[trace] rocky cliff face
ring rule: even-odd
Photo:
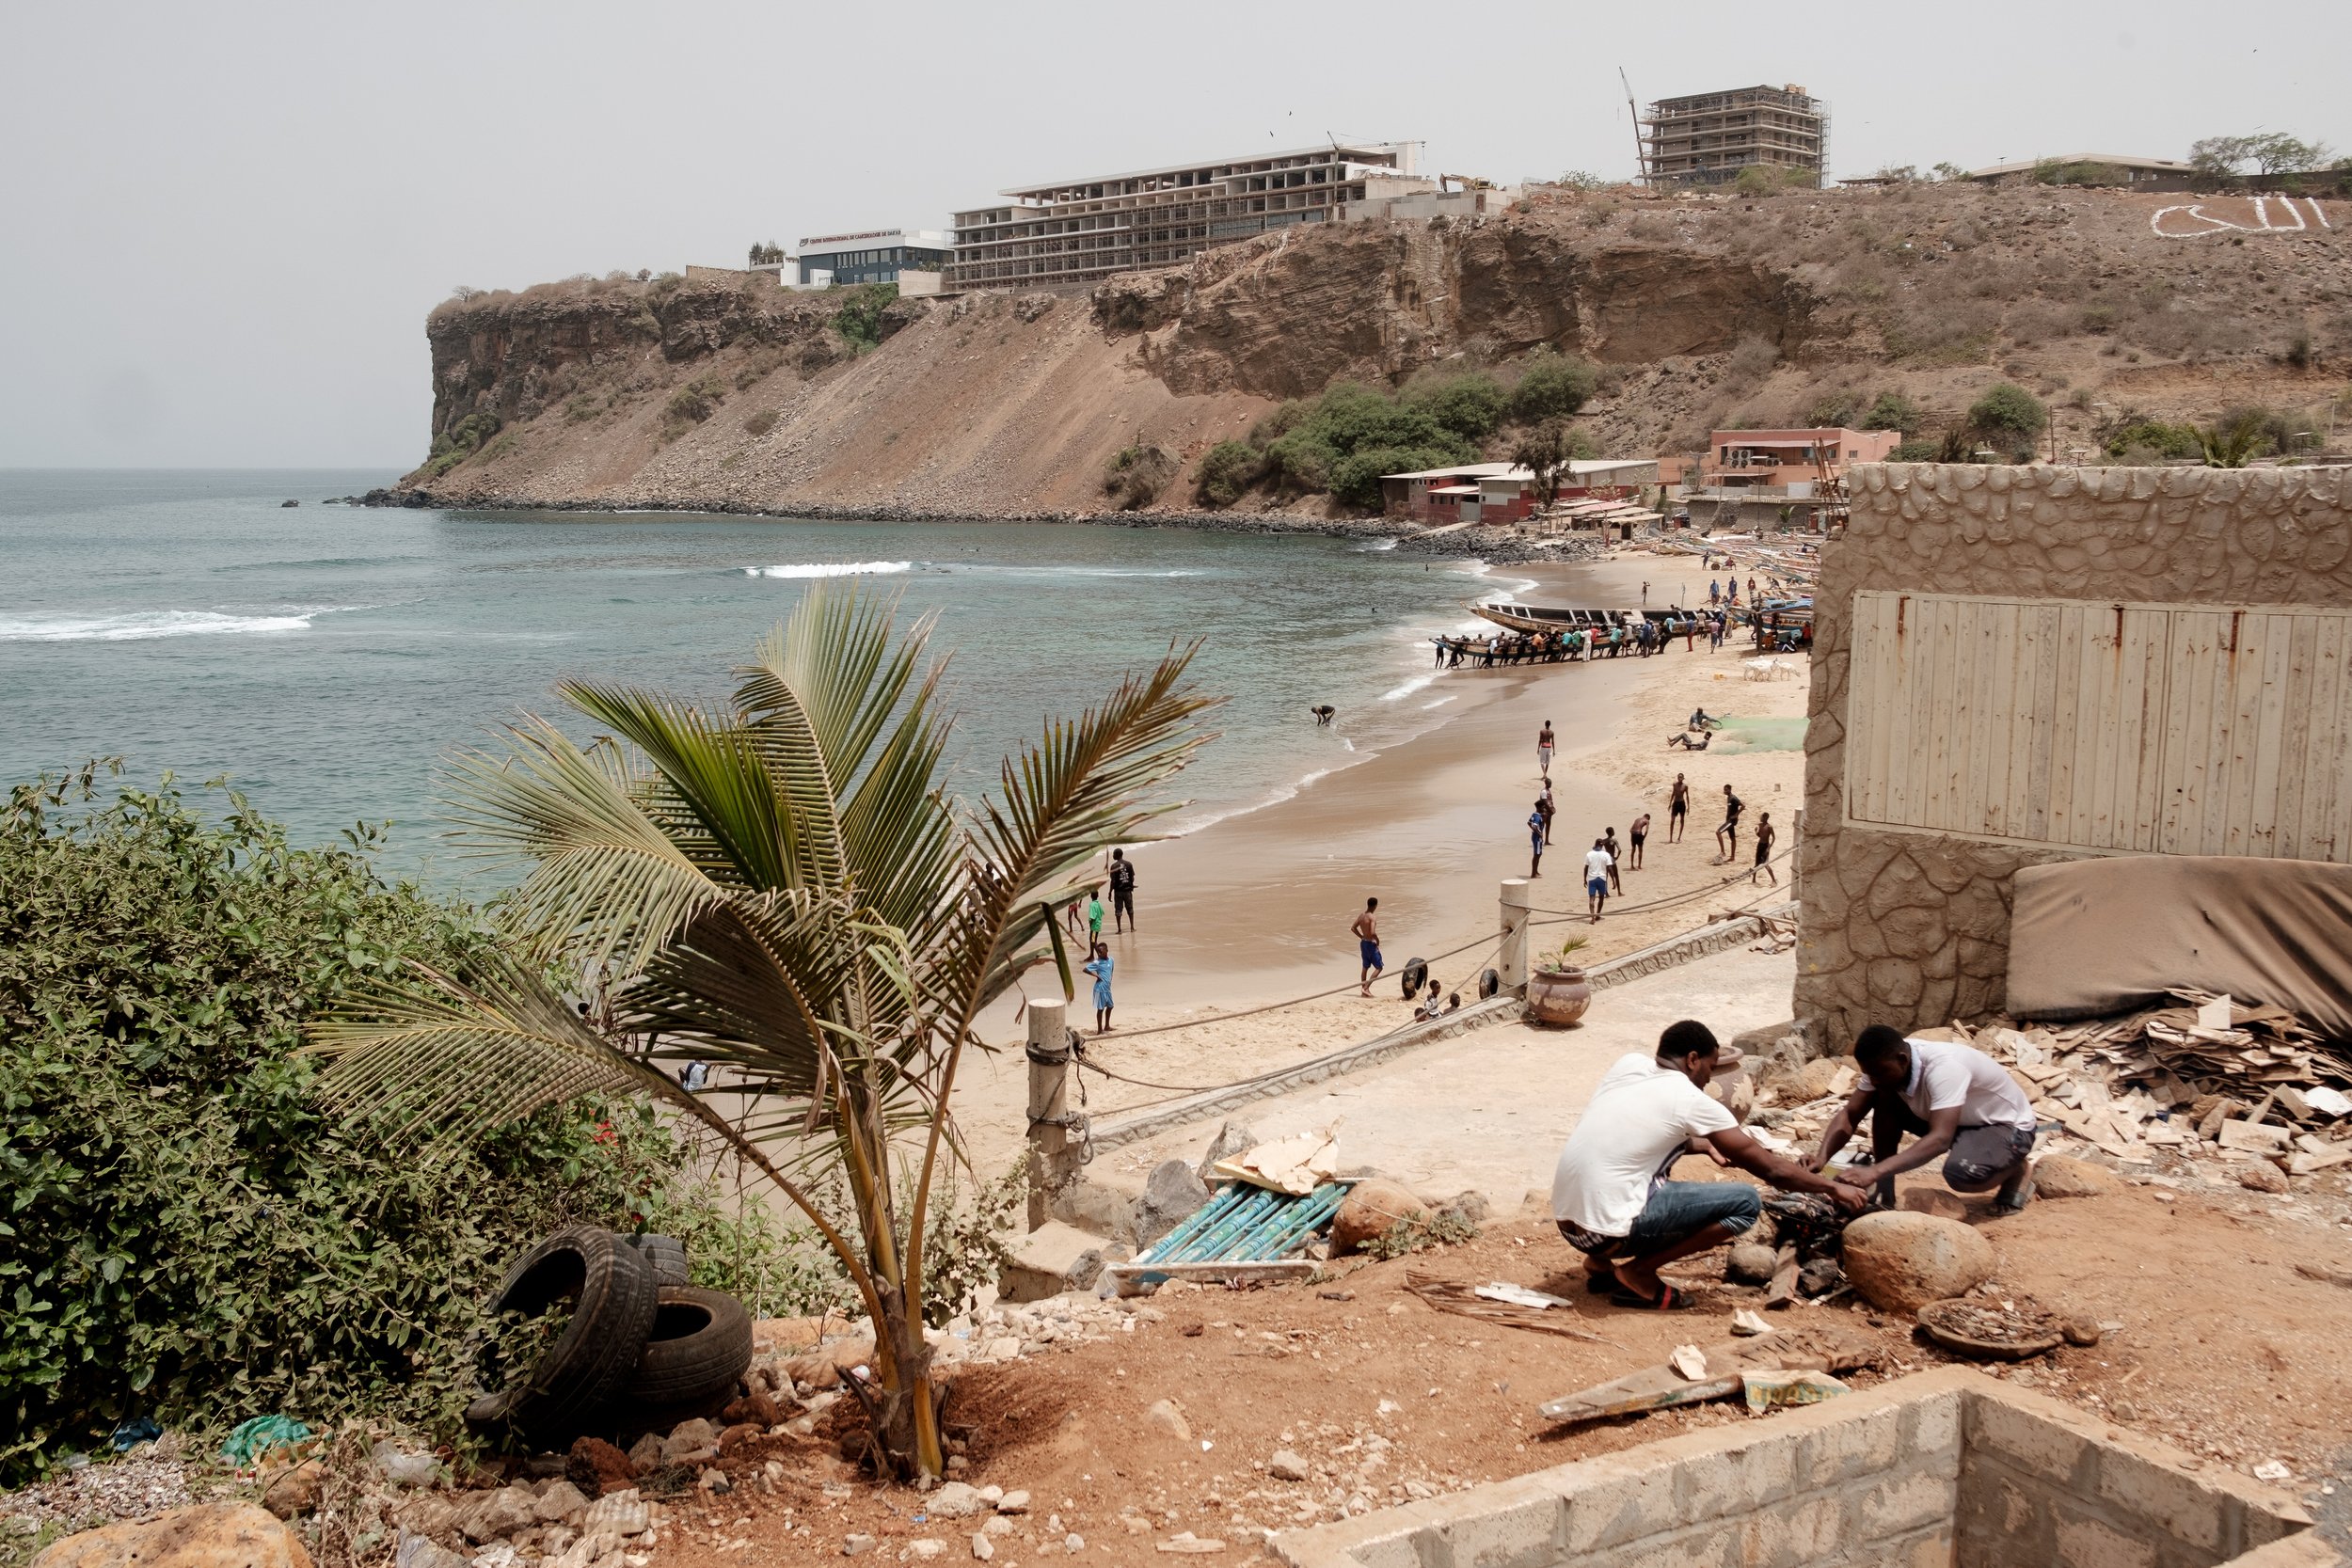
[[[843,298],[728,283],[571,282],[446,303],[429,320],[439,457],[404,482],[417,499],[516,504],[684,505],[987,515],[1108,509],[1105,469],[1128,447],[1160,448],[1177,467],[1153,505],[1189,506],[1192,465],[1215,441],[1242,434],[1282,398],[1311,396],[1340,378],[1391,385],[1431,369],[1489,368],[1507,381],[1518,359],[1542,347],[1583,355],[1603,367],[1602,392],[1583,420],[1604,450],[1643,455],[1692,449],[1716,424],[1806,424],[1893,390],[1947,419],[1994,379],[2020,380],[2060,407],[2059,433],[2086,441],[2097,408],[2209,418],[2225,402],[2323,406],[2342,381],[2328,367],[2352,356],[2352,223],[2289,233],[2245,229],[2170,238],[2154,219],[2156,199],[2097,193],[1925,188],[1740,200],[1552,193],[1508,218],[1289,230],[1210,253],[1185,268],[1113,278],[1088,296],[1044,293],[897,302],[866,321],[842,317]]]

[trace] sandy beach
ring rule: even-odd
[[[1805,661],[1788,659],[1782,679],[1751,680],[1741,641],[1710,655],[1702,639],[1694,650],[1581,664],[1446,671],[1419,695],[1447,701],[1436,728],[1311,783],[1292,799],[1136,849],[1139,931],[1109,938],[1117,965],[1115,1030],[1096,1039],[1083,983],[1070,1019],[1089,1032],[1090,1054],[1111,1069],[1162,1087],[1090,1079],[1089,1110],[1097,1119],[1191,1088],[1227,1083],[1369,1038],[1411,1018],[1396,975],[1411,958],[1469,948],[1431,965],[1436,976],[1469,998],[1492,953],[1500,881],[1528,873],[1526,818],[1540,784],[1535,735],[1548,719],[1561,740],[1551,770],[1558,816],[1536,894],[1535,952],[1581,938],[1580,961],[1596,961],[1700,925],[1716,911],[1773,900],[1771,884],[1747,880],[1754,823],[1769,811],[1787,848],[1804,776],[1802,749],[1690,754],[1664,744],[1695,706],[1739,719],[1802,719],[1806,702]],[[1532,602],[1633,607],[1647,581],[1652,604],[1705,602],[1707,577],[1695,562],[1630,550],[1596,564],[1512,567],[1539,585],[1519,595]],[[1015,1049],[974,1060],[958,1087],[958,1116],[984,1170],[1011,1158],[1024,1133],[1026,1069]],[[1624,869],[1624,894],[1597,927],[1584,920],[1581,853],[1608,826],[1620,837],[1645,810],[1654,818],[1644,867]],[[1356,993],[1357,952],[1349,926],[1367,896],[1377,896],[1387,974],[1367,999]],[[1724,784],[1746,802],[1738,864],[1715,864]],[[1676,773],[1688,774],[1693,805],[1684,840],[1668,843],[1666,801]],[[1004,1008],[983,1029],[991,1041],[1018,1040],[1019,1029]],[[1338,994],[1251,1011],[1334,989]]]

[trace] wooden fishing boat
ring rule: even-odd
[[[1526,633],[1575,630],[1604,630],[1614,626],[1631,626],[1635,614],[1629,610],[1503,603],[1479,603],[1470,607],[1475,615],[1513,631]]]

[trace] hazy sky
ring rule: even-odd
[[[2229,28],[2209,4],[1981,0],[1971,7],[1484,4],[695,4],[71,5],[0,1],[0,466],[410,466],[425,452],[430,395],[422,316],[455,285],[517,287],[579,272],[739,262],[752,240],[898,225],[944,229],[948,212],[1013,183],[1356,136],[1425,141],[1425,167],[1513,180],[1574,168],[1629,176],[1634,150],[1615,68],[1647,99],[1762,82],[1801,84],[1832,103],[1834,173],[2090,150],[2179,157],[2201,135],[2276,128],[2352,149],[2352,7],[2344,0],[2278,0]]]

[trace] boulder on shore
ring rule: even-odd
[[[298,1537],[268,1511],[251,1504],[216,1502],[183,1507],[144,1521],[119,1523],[71,1536],[53,1544],[33,1559],[32,1568],[312,1568],[312,1560]]]
[[[1156,1166],[1148,1178],[1145,1194],[1135,1216],[1136,1243],[1138,1249],[1148,1247],[1175,1230],[1184,1220],[1210,1202],[1210,1191],[1189,1163],[1173,1158]]]
[[[1931,1302],[1960,1296],[1993,1275],[1996,1259],[1991,1243],[1971,1226],[1940,1216],[1898,1211],[1866,1213],[1845,1227],[1841,1260],[1845,1274],[1866,1300],[1883,1310],[1911,1312]]]

